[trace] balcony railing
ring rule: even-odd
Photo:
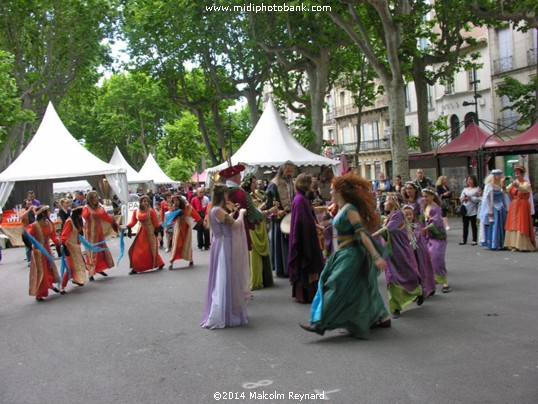
[[[535,48],[531,49],[530,48],[527,52],[527,61],[529,67],[538,63],[537,54],[537,49]]]
[[[338,107],[335,108],[335,118],[358,113],[358,107],[357,107],[352,104],[346,104],[346,105]]]
[[[391,145],[390,138],[386,138],[386,140],[383,139],[375,140],[364,141],[360,143],[360,151],[365,151],[386,150],[390,149]],[[352,143],[347,143],[333,146],[332,148],[334,153],[340,152],[349,153],[354,153],[356,149],[357,142],[350,142]]]
[[[507,56],[493,61],[493,68],[494,74],[498,74],[509,71],[513,69],[513,57],[511,56]]]
[[[517,115],[509,115],[511,116],[507,116],[500,118],[497,119],[497,123],[500,129],[500,130],[507,129],[516,129],[517,127],[517,123],[518,119]]]

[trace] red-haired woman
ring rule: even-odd
[[[84,263],[84,258],[80,246],[79,234],[83,232],[83,225],[82,216],[83,206],[73,208],[70,215],[65,222],[61,233],[60,240],[70,273],[66,271],[63,275],[61,285],[61,294],[65,294],[65,288],[69,279],[72,279],[73,283],[79,286],[83,286],[85,283],[85,271],[86,267]]]
[[[192,227],[191,229],[189,218],[192,217],[196,223],[203,221],[198,212],[185,202],[185,200],[179,195],[174,195],[172,198],[172,206],[171,213],[180,209],[181,213],[174,219],[173,226],[172,244],[168,269],[173,270],[173,262],[176,260],[183,259],[189,261],[189,266],[193,266],[192,249]]]
[[[103,276],[108,276],[104,271],[115,266],[112,256],[104,240],[103,227],[103,222],[109,223],[117,233],[119,228],[112,218],[99,203],[99,197],[96,191],[90,191],[87,195],[87,202],[83,209],[82,216],[85,221],[84,226],[84,234],[86,239],[92,244],[101,243],[96,246],[99,251],[86,251],[86,266],[90,276],[90,281],[94,280],[93,276],[97,273]]]
[[[129,275],[133,275],[142,272],[156,268],[159,270],[163,269],[164,263],[158,252],[158,240],[156,236],[160,228],[158,220],[157,214],[150,206],[150,200],[147,195],[143,195],[139,200],[139,208],[133,212],[129,225],[127,226],[128,236],[131,237],[132,229],[138,221],[139,225],[137,234],[128,252],[131,270]]]
[[[377,285],[378,271],[385,269],[387,262],[379,255],[378,248],[370,233],[378,227],[379,218],[375,211],[375,202],[371,194],[371,184],[355,174],[350,173],[340,177],[335,177],[332,182],[331,192],[334,202],[339,206],[339,212],[333,223],[338,235],[338,249],[329,258],[321,274],[317,293],[311,306],[310,325],[301,325],[303,329],[323,335],[326,329],[346,328],[354,337],[366,339],[369,335],[369,329],[379,327],[385,328],[390,327],[391,322]]]

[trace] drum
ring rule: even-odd
[[[290,234],[291,224],[291,213],[288,213],[282,220],[280,224],[280,229],[283,234]]]

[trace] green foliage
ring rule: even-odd
[[[190,165],[179,157],[174,157],[167,162],[163,171],[172,179],[184,182],[189,182],[192,175],[193,171]]]
[[[63,110],[64,123],[76,138],[83,138],[88,149],[103,160],[109,161],[115,146],[119,147],[126,160],[137,170],[141,167],[150,152],[154,152],[158,142],[164,135],[164,123],[173,115],[169,102],[166,91],[159,81],[150,78],[144,73],[134,71],[113,75],[109,78],[104,80],[100,87],[94,87],[80,97],[71,97],[69,101],[62,104]]]
[[[438,142],[446,138],[447,131],[450,131],[450,126],[448,123],[448,115],[440,115],[436,120],[428,122],[429,142]],[[412,134],[412,135],[407,137],[407,145],[410,150],[416,151],[420,151],[420,146],[419,137]]]
[[[0,126],[0,143],[2,143],[8,132],[8,128],[19,122],[33,122],[35,118],[33,111],[22,109],[22,103],[18,95],[18,90],[15,79],[12,74],[13,68],[13,56],[4,51],[0,50],[0,122],[2,126]]]
[[[166,167],[173,158],[178,160],[174,163],[176,168],[181,161],[182,166],[191,173],[199,166],[202,156],[206,153],[197,124],[197,119],[192,113],[184,112],[172,122],[164,125],[164,130],[166,135],[161,138],[158,143],[156,157],[158,162],[161,167]]]
[[[535,74],[526,85],[513,77],[505,77],[502,83],[498,85],[496,92],[499,97],[506,96],[509,100],[511,105],[503,108],[502,110],[509,110],[516,111],[520,116],[518,123],[522,125],[531,125],[535,122],[535,118],[537,113],[536,108],[536,91],[538,84],[538,78]]]
[[[13,55],[12,77],[16,80],[17,94],[22,102],[24,109],[32,111],[37,115],[42,114],[50,100],[57,106],[70,90],[86,88],[95,84],[99,75],[97,67],[108,64],[107,49],[101,42],[112,33],[117,14],[117,0],[68,0],[62,1],[40,0],[5,0],[0,3],[0,48]],[[32,136],[36,128],[32,125],[21,125],[13,124],[10,128],[10,136],[0,155],[0,166],[6,165],[21,152],[24,145]]]

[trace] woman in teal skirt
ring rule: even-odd
[[[386,328],[390,327],[391,321],[379,291],[377,283],[378,271],[385,270],[386,262],[379,253],[380,248],[372,238],[370,232],[374,231],[378,225],[379,219],[375,211],[375,202],[371,195],[371,184],[355,174],[350,173],[333,179],[331,193],[334,201],[339,207],[339,212],[332,223],[338,234],[338,249],[329,258],[319,280],[318,290],[311,307],[310,325],[300,324],[303,329],[323,335],[325,331],[340,328],[347,329],[355,338],[368,339],[369,329],[379,327]]]

